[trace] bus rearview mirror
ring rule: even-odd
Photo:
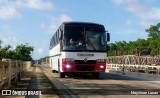
[[[106,41],[110,41],[110,33],[106,33]]]

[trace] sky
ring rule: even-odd
[[[32,55],[33,59],[38,59],[49,55],[49,44],[51,38],[62,22],[70,21],[74,21],[91,22],[98,23],[104,25],[106,30],[110,33],[111,39],[112,44],[117,41],[134,41],[139,38],[143,39],[147,39],[147,32],[144,31],[152,25],[156,25],[160,20],[160,0],[0,0],[0,40],[2,40],[2,46],[11,45],[13,50],[18,45],[23,44],[27,44],[30,46],[34,47],[34,51]]]

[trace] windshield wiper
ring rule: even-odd
[[[90,40],[88,38],[87,43],[88,44],[93,48],[93,50],[97,50],[96,49]]]

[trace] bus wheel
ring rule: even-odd
[[[65,78],[65,73],[64,72],[60,72],[60,78]]]
[[[52,73],[56,73],[56,70],[52,70]]]
[[[98,79],[99,77],[99,72],[93,72],[92,75],[94,78]]]

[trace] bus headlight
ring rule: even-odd
[[[100,65],[100,68],[103,69],[105,67],[102,65]]]
[[[67,63],[66,68],[70,68],[72,67],[68,64]]]

